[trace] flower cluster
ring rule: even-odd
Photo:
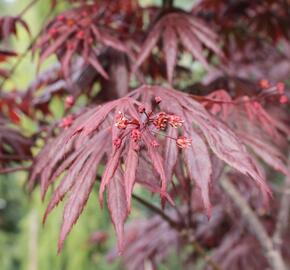
[[[153,121],[153,123],[157,129],[161,130],[165,130],[166,129],[168,124],[173,127],[175,128],[182,127],[184,121],[178,116],[176,115],[171,115],[164,112],[161,112],[157,114]]]
[[[152,136],[156,135],[161,135],[170,139],[175,140],[178,147],[183,149],[190,145],[191,145],[191,140],[183,136],[176,138],[171,137],[164,134],[160,134],[148,128],[152,125],[158,130],[165,131],[169,126],[173,128],[178,128],[183,126],[184,120],[180,117],[176,115],[167,113],[162,111],[157,113],[150,112],[146,112],[145,106],[141,105],[138,108],[138,113],[146,115],[145,121],[141,123],[138,119],[131,119],[124,114],[123,112],[119,111],[116,116],[114,126],[121,130],[126,130],[129,126],[133,128],[130,132],[130,138],[135,142],[141,141],[142,137],[142,133],[145,130],[150,132]],[[118,148],[121,144],[123,138],[118,138],[114,140],[114,146]],[[151,144],[154,148],[159,146],[158,140],[152,140]],[[160,97],[156,97],[155,100],[156,104],[158,104],[162,101]]]
[[[115,126],[120,129],[126,129],[128,125],[130,122],[128,118],[126,118],[122,112],[118,112],[118,116],[117,114],[116,119]]]
[[[259,83],[260,86],[263,91],[261,92],[262,96],[277,97],[280,104],[285,104],[289,101],[287,96],[285,92],[285,84],[282,82],[278,82],[277,84],[273,85],[267,80],[266,79],[262,79]]]
[[[176,139],[176,143],[178,147],[183,149],[186,148],[191,145],[191,141],[192,143],[191,139],[188,139],[184,136],[182,136]]]

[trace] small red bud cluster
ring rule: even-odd
[[[155,98],[156,105],[157,104],[161,103],[162,100],[161,97],[157,96]]]
[[[116,138],[115,140],[114,138],[113,145],[117,148],[119,148],[121,146],[122,140],[121,138]]]
[[[85,37],[85,32],[81,30],[79,30],[76,35],[77,38],[80,39],[84,39]]]
[[[136,143],[140,142],[142,139],[142,133],[144,130],[149,131],[152,135],[152,137],[157,134],[176,141],[176,145],[180,148],[184,149],[191,144],[191,140],[183,136],[177,138],[173,138],[163,134],[160,134],[149,128],[152,124],[157,130],[166,130],[169,126],[173,128],[177,128],[182,127],[184,121],[178,116],[173,114],[168,114],[165,112],[154,113],[152,112],[146,112],[146,109],[144,105],[139,105],[138,112],[145,115],[147,119],[143,122],[138,121],[140,120],[134,118],[132,119],[128,117],[123,113],[119,111],[116,116],[114,125],[121,130],[126,130],[127,128],[131,128],[130,133],[125,133],[120,136],[126,136],[130,134],[130,138]],[[115,139],[113,143],[116,148],[120,147],[123,138],[119,137],[120,138]],[[151,142],[151,146],[155,148],[159,146],[158,140],[153,139]],[[157,97],[156,96],[155,100],[158,105],[161,101],[161,98]]]
[[[285,84],[281,82],[280,82],[276,84],[276,87],[279,94],[281,95],[279,99],[280,104],[284,104],[288,103],[288,98],[285,94]]]
[[[279,99],[280,104],[285,104],[289,102],[287,101],[289,101],[287,96],[286,95],[282,95]]]
[[[266,79],[261,79],[259,83],[259,84],[262,89],[265,89],[270,88],[270,82]]]
[[[66,21],[66,25],[70,27],[74,26],[76,24],[75,20],[71,19],[67,19]]]
[[[50,28],[49,30],[49,34],[51,38],[55,38],[57,36],[58,32],[59,31],[55,28]]]
[[[180,116],[168,114],[164,112],[159,112],[161,113],[157,114],[153,121],[153,123],[157,129],[161,130],[165,130],[166,129],[168,124],[172,127],[176,128],[181,127],[182,127],[184,121],[179,117]]]
[[[72,107],[75,103],[75,98],[71,95],[70,95],[66,97],[65,100],[65,109],[68,109]]]
[[[260,86],[263,90],[263,94],[269,96],[278,96],[280,105],[281,104],[285,104],[288,103],[288,98],[285,94],[285,85],[283,82],[279,82],[275,85],[271,85],[269,81],[265,79],[262,79],[259,84],[260,84]]]
[[[130,122],[128,118],[126,118],[122,112],[118,112],[118,116],[117,114],[116,119],[115,126],[120,129],[126,129],[128,125]]]
[[[138,129],[136,128],[132,130],[131,133],[131,138],[134,139],[132,140],[136,142],[141,140],[141,131]]]
[[[183,136],[179,136],[181,137],[177,138],[176,143],[178,147],[183,149],[186,148],[191,145],[192,141],[192,140],[187,138]]]
[[[58,15],[57,18],[58,21],[64,21],[65,20],[65,16],[63,15]]]
[[[72,125],[74,119],[72,115],[69,115],[67,116],[60,121],[59,126],[61,128],[67,129],[68,128]]]

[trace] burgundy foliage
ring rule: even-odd
[[[18,36],[17,35],[17,24],[21,25],[28,33],[29,35],[30,33],[30,31],[27,23],[19,16],[14,17],[12,16],[4,16],[0,18],[0,41],[5,41],[12,35]]]
[[[200,264],[205,269],[265,269],[272,265],[258,235],[245,218],[242,205],[236,206],[222,183],[225,178],[234,186],[260,224],[274,249],[288,267],[290,261],[289,238],[285,233],[289,220],[289,211],[285,207],[282,194],[290,177],[288,156],[290,128],[289,115],[289,47],[290,2],[281,0],[252,1],[248,0],[227,1],[201,0],[188,11],[174,7],[174,1],[164,1],[161,6],[143,7],[135,0],[117,1],[96,1],[68,0],[72,7],[50,19],[30,47],[35,55],[39,54],[38,69],[51,56],[56,56],[57,63],[36,75],[35,80],[22,90],[4,91],[5,84],[15,70],[0,69],[0,98],[0,173],[27,160],[31,161],[27,186],[30,191],[39,187],[43,200],[49,190],[53,191],[42,222],[61,201],[65,200],[58,250],[62,250],[65,240],[80,216],[96,185],[99,192],[99,201],[102,209],[105,200],[117,237],[118,247],[108,254],[108,260],[114,260],[121,252],[126,269],[145,269],[148,264],[155,270],[160,263],[165,263],[172,254],[178,252],[184,270]],[[11,35],[16,35],[16,24],[20,24],[29,32],[28,26],[20,17],[0,17],[0,40],[7,44]],[[152,215],[125,223],[129,215],[134,210],[133,199],[152,211]],[[39,130],[29,138],[21,134],[21,114],[34,120]],[[64,115],[60,120],[52,120],[51,102],[55,97],[63,101]],[[100,245],[109,237],[104,231],[97,231],[88,242]],[[7,65],[10,58],[19,56],[5,47],[0,52],[0,61]],[[37,140],[44,142],[37,156],[32,156],[31,150]],[[143,198],[147,194],[146,189],[153,198],[160,197],[160,207]],[[51,8],[57,12],[59,1],[51,0]],[[197,75],[199,68],[204,75]],[[185,58],[191,63],[183,64]],[[283,177],[283,182],[274,180]]]

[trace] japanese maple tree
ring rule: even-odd
[[[58,246],[59,253],[69,233],[81,214],[94,187],[98,185],[100,207],[108,207],[119,246],[108,255],[110,260],[121,254],[127,269],[145,269],[145,263],[157,270],[158,263],[165,261],[172,250],[184,250],[183,269],[202,264],[202,269],[288,269],[290,264],[289,236],[285,234],[289,221],[289,164],[289,92],[287,87],[290,71],[289,49],[290,2],[282,0],[265,0],[261,1],[239,0],[232,1],[210,0],[193,1],[190,10],[172,0],[163,0],[161,5],[146,6],[135,0],[122,0],[68,1],[71,8],[61,11],[57,8],[60,1],[51,2],[48,20],[28,48],[36,56],[37,73],[33,82],[23,90],[4,91],[7,82],[17,66],[8,70],[0,67],[0,77],[4,79],[0,85],[0,171],[4,173],[24,169],[29,171],[27,187],[30,192],[39,186],[43,200],[48,190],[53,190],[43,221],[60,202],[65,199],[63,217]],[[17,25],[24,28],[30,36],[29,25],[22,17],[38,1],[32,1],[21,15],[0,17],[0,40],[3,44],[0,54],[0,62],[8,62],[9,58],[24,57],[8,49],[10,36],[17,35]],[[133,220],[124,226],[132,209],[132,199],[152,211],[152,215],[141,220]],[[19,112],[34,120],[39,130],[29,138],[21,134]],[[64,102],[65,116],[60,120],[51,120],[50,103],[54,96],[60,97]],[[160,206],[155,205],[135,191],[138,186],[160,198]],[[44,62],[52,55],[56,56],[57,62],[45,71],[42,67]],[[31,166],[23,168],[23,161],[31,161]],[[37,155],[32,154],[32,147],[40,148]],[[283,181],[275,181],[275,177],[283,175]],[[40,139],[44,142],[43,147],[36,145]],[[78,102],[85,96],[86,104]],[[108,205],[103,206],[105,197]]]

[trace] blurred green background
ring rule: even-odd
[[[23,171],[6,175],[0,175],[0,270],[48,270],[52,269],[56,270],[103,269],[122,269],[119,260],[110,265],[106,259],[106,253],[115,245],[115,237],[107,209],[100,210],[98,202],[96,186],[83,213],[68,238],[61,254],[57,256],[57,242],[62,215],[62,206],[58,207],[50,216],[44,227],[41,221],[49,196],[46,198],[45,202],[41,202],[38,189],[31,196],[25,192],[24,186],[27,175]],[[14,74],[5,84],[5,91],[10,91],[14,89],[24,89],[36,75],[35,60],[28,52]],[[39,0],[37,4],[26,13],[24,18],[28,23],[33,37],[37,34],[50,10],[50,0]],[[17,16],[30,1],[26,0],[0,0],[0,16],[6,15]],[[23,29],[19,28],[18,37],[11,38],[11,46],[20,54],[24,53],[32,39]],[[106,231],[109,235],[108,240],[102,244],[90,244],[88,240],[95,230]],[[21,126],[25,133],[32,133],[35,128],[33,121],[22,116]],[[62,116],[63,108],[55,101],[52,105],[52,110],[57,118]],[[52,15],[54,15],[70,6],[65,1],[61,1]],[[185,8],[190,8],[194,1],[180,0],[176,3]],[[142,209],[135,207],[131,216],[144,216],[146,210]],[[144,5],[155,3],[160,4],[162,0],[143,0],[139,1]],[[172,260],[171,269],[177,269],[176,261]],[[159,269],[170,269],[164,265]],[[13,60],[9,63],[9,67],[13,66]],[[48,60],[47,67],[50,64]]]

